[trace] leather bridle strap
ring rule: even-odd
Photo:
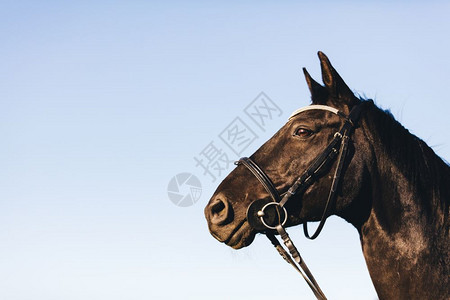
[[[317,299],[322,300],[326,300],[326,297],[320,288],[314,277],[292,242],[290,242],[291,246],[290,245],[289,249],[295,248],[295,251],[290,250],[292,257],[289,254],[281,245],[279,241],[271,232],[267,232],[266,235],[276,249],[285,261],[291,265],[302,276],[310,288],[313,292]],[[285,244],[287,244],[286,240],[287,241],[291,241],[287,233],[281,225],[278,225],[277,231],[281,232],[281,236]]]
[[[237,165],[242,164],[248,168],[252,173],[260,182],[275,202],[280,202],[281,198],[273,183],[263,170],[252,160],[250,158],[244,157],[234,163]]]
[[[329,214],[331,204],[335,201],[345,161],[348,151],[348,147],[350,136],[359,119],[363,102],[353,107],[353,108],[348,116],[331,107],[319,105],[314,105],[295,111],[292,117],[306,110],[315,109],[329,111],[345,119],[344,124],[340,131],[336,132],[330,144],[316,158],[306,170],[294,183],[283,196],[282,199],[273,183],[267,175],[252,159],[245,157],[236,162],[236,165],[243,164],[259,180],[274,202],[272,202],[263,207],[257,214],[263,224],[269,229],[275,229],[282,239],[289,252],[284,249],[272,231],[266,230],[266,235],[284,259],[296,269],[303,277],[315,295],[320,300],[327,299],[309,270],[283,226],[284,222],[281,219],[281,209],[285,210],[284,206],[289,199],[298,192],[306,190],[334,161],[338,155],[337,163],[327,201],[318,227],[312,236],[309,235],[306,220],[303,224],[304,233],[307,238],[314,239],[319,235]],[[279,225],[274,226],[269,226],[264,221],[264,207],[270,204],[275,205],[278,216]]]
[[[349,137],[347,132],[345,132],[341,139],[341,143],[338,158],[337,166],[334,174],[333,179],[327,200],[320,222],[316,230],[312,236],[309,235],[307,227],[307,222],[304,222],[303,225],[304,235],[309,239],[315,239],[320,233],[324,226],[328,216],[329,216],[329,211],[332,203],[335,201],[342,171],[345,160],[347,154],[348,148]]]
[[[312,236],[309,235],[306,220],[303,224],[303,228],[305,236],[310,239],[315,239],[321,232],[328,216],[331,205],[335,200],[340,179],[348,150],[349,137],[357,123],[359,119],[364,101],[352,108],[349,115],[347,116],[340,112],[336,112],[337,115],[345,119],[345,123],[339,132],[336,132],[333,139],[323,152],[319,155],[305,172],[295,182],[289,189],[280,202],[280,206],[283,207],[288,200],[294,195],[301,190],[303,191],[313,183],[315,178],[320,175],[322,170],[331,163],[333,162],[338,153],[338,161],[324,211],[323,212],[319,225]],[[336,149],[339,143],[339,150]]]

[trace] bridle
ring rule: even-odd
[[[323,152],[318,155],[302,175],[298,177],[294,184],[290,186],[286,193],[280,195],[272,181],[264,171],[251,159],[247,157],[240,158],[235,165],[244,165],[260,182],[271,197],[272,202],[262,199],[255,200],[249,206],[247,210],[247,219],[250,225],[255,229],[264,233],[276,248],[282,257],[300,273],[310,287],[317,298],[322,300],[326,298],[312,274],[307,267],[285,229],[284,226],[288,218],[288,214],[285,205],[290,198],[295,195],[303,192],[321,176],[334,162],[337,157],[337,163],[327,201],[318,226],[312,237],[309,234],[306,220],[303,224],[303,228],[305,236],[310,239],[315,239],[320,233],[330,212],[331,204],[335,201],[344,165],[348,152],[348,148],[350,137],[359,120],[363,104],[369,101],[364,101],[354,106],[348,116],[335,108],[323,105],[311,105],[297,110],[290,116],[289,120],[305,111],[314,110],[322,110],[331,112],[344,119],[344,123],[340,130],[335,133],[333,138]],[[275,236],[273,232],[277,232],[281,237],[290,254],[286,251]],[[269,210],[273,206],[275,212]]]

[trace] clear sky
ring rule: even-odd
[[[379,106],[389,109],[412,132],[422,138],[444,159],[450,160],[449,132],[449,98],[446,92],[450,83],[449,4],[444,2],[332,1],[229,1],[223,2],[191,1],[1,1],[0,7],[0,299],[267,299],[279,295],[314,299],[305,283],[278,255],[264,238],[258,237],[250,247],[237,251],[219,243],[209,235],[202,209],[230,166],[214,183],[193,160],[212,141],[226,150],[218,135],[237,117],[248,123],[258,137],[242,154],[249,155],[280,128],[293,110],[309,104],[309,94],[300,68],[305,67],[319,80],[320,69],[316,51],[323,50],[354,92],[376,100]],[[357,231],[341,219],[331,218],[317,241],[306,241],[298,227],[288,230],[329,299],[376,299],[361,252]],[[167,190],[170,179],[182,172],[193,173],[202,183],[202,194],[198,202],[189,207],[178,207],[169,200]],[[261,130],[247,118],[244,109],[262,91],[278,105],[283,113]]]

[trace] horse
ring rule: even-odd
[[[325,54],[318,51],[324,85],[317,83],[303,67],[307,84],[311,94],[311,105],[294,112],[285,125],[248,158],[241,159],[234,170],[220,183],[204,210],[209,230],[213,237],[236,250],[250,245],[258,233],[269,235],[280,233],[278,229],[303,224],[306,237],[316,238],[329,215],[337,215],[353,225],[358,230],[362,250],[371,279],[380,299],[450,299],[449,276],[449,224],[448,219],[450,192],[450,167],[423,140],[412,134],[397,121],[390,112],[379,108],[373,101],[355,95],[334,68]],[[321,221],[318,231],[311,237],[305,224],[311,221]]]

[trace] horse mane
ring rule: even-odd
[[[369,126],[376,130],[376,134],[379,139],[382,151],[391,159],[385,163],[390,165],[380,166],[386,168],[391,168],[393,162],[396,165],[408,182],[414,187],[414,191],[419,197],[420,205],[424,208],[427,215],[434,222],[447,224],[450,193],[450,166],[442,159],[422,140],[410,132],[401,124],[397,121],[389,110],[382,110],[374,104],[372,104],[368,116]],[[372,101],[364,101],[367,103],[373,103]]]

